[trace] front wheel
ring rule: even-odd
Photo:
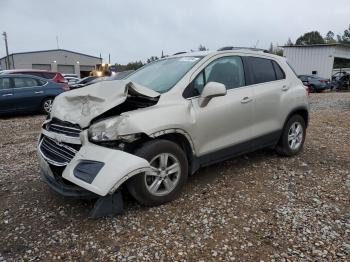
[[[287,122],[282,132],[282,135],[278,144],[276,148],[277,153],[284,156],[292,156],[298,154],[302,149],[305,140],[306,132],[306,127],[304,119],[299,115],[293,115]]]
[[[46,114],[49,114],[51,111],[54,98],[47,98],[43,100],[41,108],[41,111]]]
[[[133,177],[127,182],[127,186],[130,193],[140,204],[151,206],[159,205],[174,200],[179,195],[187,179],[188,173],[188,162],[184,151],[176,144],[167,140],[155,140],[147,142],[140,148],[136,150],[135,155],[145,158],[150,163],[152,171],[139,174]]]

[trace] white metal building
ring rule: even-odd
[[[83,77],[89,74],[96,64],[103,63],[101,58],[72,51],[61,49],[55,49],[53,50],[48,50],[16,53],[10,54],[6,61],[6,57],[0,58],[0,70],[11,69],[39,69],[53,71],[57,71],[63,73],[69,73],[76,74]]]
[[[288,63],[292,66],[298,75],[303,74],[310,75],[314,74],[325,78],[331,78],[335,61],[338,59],[347,60],[348,58],[350,63],[350,46],[342,44],[336,43],[334,44],[326,44],[304,45],[284,46],[283,55],[287,59]]]

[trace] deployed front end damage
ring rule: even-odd
[[[96,134],[100,135],[98,127],[102,121],[97,120],[112,116],[121,118],[117,121],[113,121],[113,125],[120,125],[123,119],[120,115],[124,109],[133,109],[145,107],[156,103],[159,96],[156,92],[137,86],[130,82],[120,81],[112,81],[106,84],[90,86],[85,89],[70,92],[58,97],[54,104],[50,120],[46,121],[43,125],[42,133],[39,140],[38,149],[41,170],[43,178],[53,190],[65,196],[80,198],[98,198],[94,208],[90,213],[90,217],[94,218],[113,215],[122,213],[122,201],[121,194],[118,189],[122,183],[132,176],[144,172],[151,171],[150,165],[148,161],[125,151],[121,148],[112,147],[90,141],[92,136]],[[115,141],[124,138],[114,134]],[[102,134],[102,140],[110,134]],[[96,127],[91,132],[91,125]]]

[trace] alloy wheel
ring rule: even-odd
[[[169,153],[161,153],[154,157],[150,162],[151,167],[152,171],[146,172],[145,177],[145,183],[148,191],[152,194],[156,196],[163,196],[168,194],[172,192],[176,186],[179,181],[181,173],[181,168],[179,160],[173,155]]]
[[[300,122],[294,122],[290,127],[289,131],[288,132],[288,143],[289,147],[293,150],[297,150],[301,146],[303,139],[303,128]]]

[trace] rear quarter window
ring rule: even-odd
[[[278,80],[281,80],[286,78],[285,72],[283,70],[279,65],[277,62],[273,61],[272,62],[275,72],[277,81]]]

